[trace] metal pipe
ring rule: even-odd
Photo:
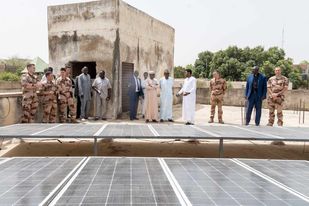
[[[301,118],[301,106],[302,108],[301,104],[302,100],[300,98],[299,102],[299,106],[298,119],[298,124],[300,124]]]
[[[306,106],[306,102],[304,100],[303,105],[303,125],[305,122],[305,116]]]
[[[219,143],[219,158],[223,158],[224,156],[223,140],[223,139],[224,138],[220,138]]]
[[[241,125],[244,125],[244,121],[243,112],[243,101],[241,101]]]

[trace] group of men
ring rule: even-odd
[[[47,68],[41,82],[35,74],[35,64],[27,64],[27,72],[21,77],[22,93],[23,93],[22,100],[22,105],[23,113],[21,119],[21,123],[33,123],[35,120],[35,115],[39,104],[39,100],[41,101],[43,108],[43,123],[55,123],[56,121],[57,111],[59,111],[59,122],[64,123],[69,122],[76,123],[76,115],[77,111],[81,113],[79,115],[82,121],[83,120],[87,119],[89,114],[90,102],[92,95],[91,89],[93,89],[97,92],[96,99],[96,120],[100,118],[104,120],[106,112],[107,102],[111,97],[111,85],[109,81],[105,76],[105,72],[102,70],[92,84],[87,67],[83,67],[82,72],[76,79],[75,82],[71,77],[71,70],[70,65],[60,69],[60,76],[56,78],[51,67]],[[78,110],[76,110],[74,96],[77,100],[77,104]],[[38,99],[38,92],[43,97]]]
[[[57,79],[53,74],[52,68],[48,68],[40,82],[35,74],[35,64],[28,64],[27,67],[28,72],[22,76],[21,80],[23,95],[22,103],[23,113],[21,120],[22,123],[33,123],[34,119],[39,102],[37,91],[42,95],[41,101],[43,106],[43,123],[56,123],[57,107],[59,111],[59,121],[63,123],[68,121],[73,123],[76,122],[76,113],[74,95],[77,100],[77,106],[80,110],[80,117],[82,121],[88,119],[92,89],[95,91],[96,115],[94,120],[106,120],[107,104],[111,97],[111,85],[109,80],[105,76],[105,72],[101,71],[96,79],[91,84],[91,78],[88,72],[88,68],[84,67],[81,74],[76,78],[75,83],[71,76],[71,68],[68,66],[60,69],[60,75]],[[143,81],[138,77],[139,72],[135,70],[128,84],[129,92],[130,116],[130,120],[137,120],[138,101],[141,100],[141,108],[143,117],[146,123],[151,122],[162,122],[166,121],[173,122],[172,108],[173,104],[173,88],[174,80],[170,76],[169,70],[164,70],[164,76],[158,81],[155,77],[155,71],[145,72]],[[262,102],[267,98],[269,110],[269,115],[268,126],[273,126],[275,119],[275,110],[277,110],[278,126],[283,126],[283,120],[282,105],[284,101],[284,95],[288,88],[288,79],[282,75],[280,66],[275,68],[275,75],[267,80],[265,76],[259,72],[259,67],[255,66],[247,79],[245,94],[246,102],[246,120],[245,124],[249,125],[253,108],[256,110],[255,121],[256,126],[260,125]],[[193,125],[195,116],[196,94],[196,80],[192,75],[192,70],[186,69],[186,78],[180,91],[176,95],[177,97],[182,96],[183,100],[182,111],[182,116],[186,125]],[[210,82],[210,99],[211,107],[209,123],[213,123],[215,115],[215,108],[218,107],[218,122],[224,125],[222,107],[225,93],[227,88],[225,80],[220,75],[218,71],[213,71],[213,77]],[[158,102],[158,96],[160,96],[160,108]],[[75,84],[75,93],[72,92]]]
[[[246,112],[245,125],[249,125],[253,109],[254,107],[256,111],[255,118],[255,125],[259,127],[261,118],[262,104],[263,100],[267,99],[268,106],[269,110],[269,118],[267,126],[273,126],[275,119],[275,110],[277,110],[278,126],[283,126],[283,116],[282,109],[285,96],[284,95],[288,88],[289,83],[287,78],[281,74],[281,67],[276,67],[274,71],[276,75],[267,80],[265,76],[259,72],[259,67],[254,66],[251,73],[247,78],[245,94],[246,104]],[[220,75],[217,71],[213,71],[213,78],[210,82],[211,104],[211,113],[209,123],[214,123],[215,107],[218,106],[218,123],[224,124],[222,117],[223,112],[222,109],[223,98],[226,90],[226,81],[220,77]]]
[[[143,74],[144,78],[142,81],[138,76],[140,72],[135,71],[128,85],[129,89],[130,116],[130,120],[138,120],[137,116],[137,112],[139,99],[141,100],[141,109],[143,117],[146,123],[151,122],[158,122],[158,118],[162,122],[166,121],[173,122],[172,110],[173,100],[173,88],[174,80],[170,76],[169,70],[164,70],[164,76],[158,81],[155,77],[155,72],[153,71],[146,72]],[[158,111],[159,109],[157,96],[160,95],[160,116]]]

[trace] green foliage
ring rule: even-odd
[[[222,77],[229,81],[245,81],[247,77],[251,72],[253,66],[259,66],[261,72],[268,78],[274,75],[274,68],[279,65],[282,69],[282,74],[288,77],[293,84],[293,88],[297,88],[301,85],[299,82],[300,75],[300,71],[292,69],[293,60],[285,57],[285,51],[277,47],[272,47],[267,50],[260,46],[252,48],[247,47],[243,48],[239,48],[236,46],[231,46],[224,50],[220,50],[214,53],[207,51],[202,52],[198,54],[198,58],[195,62],[194,66],[193,75],[197,78],[212,78],[212,72],[215,70],[219,71]]]
[[[20,75],[22,74],[20,73],[25,67],[28,62],[30,62],[30,60],[28,59],[22,59],[15,56],[13,57],[12,57],[8,59],[2,60],[2,64],[3,63],[5,64],[13,67],[16,68],[16,72],[19,76]]]
[[[181,66],[178,66],[174,67],[174,78],[185,78],[185,68]]]
[[[18,81],[20,80],[20,76],[17,75],[17,74],[9,72],[1,72],[0,75],[0,80],[7,81]]]

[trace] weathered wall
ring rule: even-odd
[[[120,0],[119,11],[120,45],[121,61],[126,62],[134,63],[136,69],[142,73],[146,71],[153,70],[155,71],[158,78],[163,75],[163,69],[172,69],[174,66],[174,40],[175,30],[170,26],[131,6]]]
[[[49,59],[50,65],[59,68],[69,61],[96,61],[98,70],[103,69],[107,71],[107,75],[111,80],[112,78],[111,74],[114,44],[116,36],[117,24],[116,26],[117,8],[117,2],[114,0],[104,0],[84,3],[53,6],[48,7],[49,53]]]
[[[97,71],[106,70],[106,77],[110,80],[113,86],[114,52],[117,28],[118,8],[118,4],[116,0],[103,0],[105,1],[100,1],[54,6],[48,7],[49,50],[49,59],[50,65],[58,69],[68,62],[73,61],[85,62],[90,61],[96,62],[97,66]],[[115,115],[110,109],[107,115],[109,119]],[[114,94],[112,100],[107,107],[112,108],[114,99],[116,99]]]

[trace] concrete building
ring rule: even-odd
[[[128,111],[128,104],[127,85],[128,79],[134,70],[138,70],[141,77],[143,72],[151,70],[155,71],[158,78],[162,76],[164,68],[172,70],[174,63],[174,29],[168,25],[152,17],[120,0],[103,0],[91,2],[52,6],[48,7],[48,29],[49,51],[49,64],[58,69],[67,63],[71,63],[73,72],[73,77],[78,75],[83,66],[88,66],[92,78],[95,78],[97,73],[101,70],[105,70],[107,78],[111,79],[113,90],[113,96],[109,106],[109,116],[114,119],[123,112]]]

